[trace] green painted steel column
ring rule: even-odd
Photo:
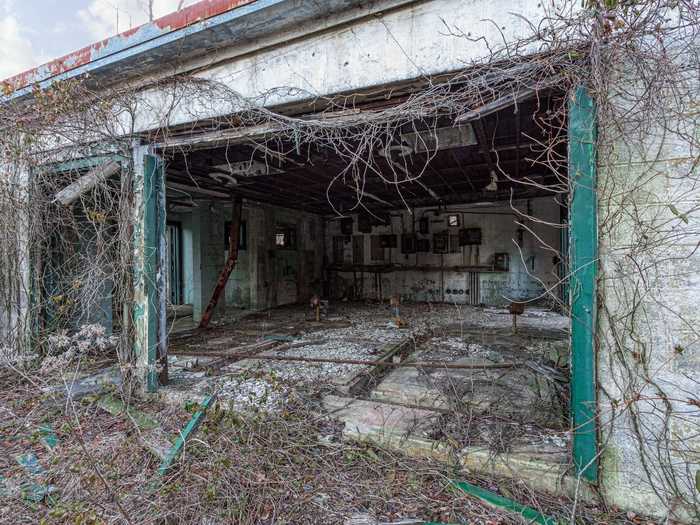
[[[162,175],[161,162],[159,158],[149,153],[148,147],[135,145],[133,153],[134,181],[134,308],[133,314],[135,335],[134,340],[137,372],[146,392],[156,392],[158,387],[157,358],[159,314],[158,271],[159,263],[159,218],[163,212],[160,195],[164,190],[164,181]]]
[[[571,192],[569,230],[570,240],[569,253],[571,318],[571,408],[574,431],[573,458],[578,474],[590,482],[598,482],[598,452],[596,406],[596,316],[597,312],[596,285],[598,262],[597,186],[596,167],[596,107],[586,87],[579,86],[570,102],[569,109],[569,175]]]

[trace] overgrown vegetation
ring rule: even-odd
[[[0,500],[0,520],[4,523],[77,523],[81,524],[136,523],[345,524],[350,517],[400,523],[411,518],[448,523],[519,524],[519,519],[511,514],[496,510],[450,488],[449,479],[466,477],[455,467],[433,461],[413,459],[365,444],[341,442],[339,426],[329,417],[319,417],[319,400],[300,391],[281,412],[238,413],[214,409],[171,472],[162,479],[157,474],[159,460],[143,446],[136,418],[124,414],[112,415],[99,407],[99,398],[91,396],[66,404],[50,395],[36,394],[36,383],[4,372],[0,379],[3,395],[3,414],[0,467],[7,479],[28,481],[28,477],[14,457],[33,452],[47,472],[37,481],[56,487],[49,504],[33,504],[20,497],[24,486],[10,483],[5,489],[12,497]],[[573,502],[530,491],[516,481],[468,477],[468,480],[566,521]],[[131,407],[156,420],[174,438],[195,409],[141,401]],[[611,523],[647,525],[648,520],[613,509],[582,505],[575,523]],[[42,442],[41,427],[48,424],[55,429],[59,444],[51,451]]]

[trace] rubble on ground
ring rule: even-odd
[[[77,332],[69,335],[68,330],[62,330],[55,334],[50,335],[47,339],[47,354],[42,362],[40,372],[44,374],[67,367],[73,360],[80,356],[104,354],[115,349],[118,343],[118,336],[107,336],[105,327],[98,324],[83,325]]]

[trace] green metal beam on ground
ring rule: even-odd
[[[187,441],[190,437],[199,427],[206,416],[206,412],[211,406],[217,397],[213,395],[204,399],[195,413],[184,429],[180,433],[167,455],[159,467],[158,472],[160,476],[165,475],[182,452]]]
[[[51,425],[47,424],[40,426],[38,430],[41,436],[41,441],[47,449],[52,450],[58,446],[59,442],[58,436],[56,435],[55,431]]]
[[[57,492],[57,487],[46,482],[47,472],[40,463],[37,456],[32,452],[14,457],[16,461],[25,471],[29,478],[21,482],[21,495],[24,500],[34,503],[38,503],[46,499],[48,504],[55,504],[55,499],[49,497]]]
[[[598,258],[597,189],[596,162],[596,106],[586,87],[579,86],[569,104],[569,177],[571,194],[570,199],[570,240],[569,267],[571,272],[569,291],[571,306],[571,400],[572,424],[574,429],[573,456],[578,475],[593,483],[598,481],[598,450],[596,408],[596,319],[597,313],[596,286]]]
[[[492,506],[496,507],[518,514],[530,523],[536,523],[540,525],[558,525],[558,521],[552,518],[548,517],[536,510],[504,497],[472,484],[465,482],[451,481],[452,485],[458,489]]]

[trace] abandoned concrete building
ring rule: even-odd
[[[567,86],[567,65],[542,62],[541,49],[526,38],[550,6],[538,1],[436,0],[207,0],[6,81],[2,104],[19,107],[37,102],[51,86],[80,81],[97,97],[121,89],[110,104],[121,105],[108,141],[93,129],[42,142],[42,162],[3,153],[0,165],[22,186],[39,177],[50,186],[51,205],[73,218],[77,241],[47,242],[39,271],[35,249],[16,252],[13,302],[0,307],[0,328],[6,341],[28,341],[27,333],[74,333],[82,326],[101,325],[106,337],[126,340],[142,390],[173,402],[216,400],[232,410],[275,409],[289,384],[319,388],[324,409],[342,423],[345,439],[369,440],[413,454],[457,462],[463,469],[516,478],[536,489],[605,501],[625,509],[680,520],[698,519],[700,468],[698,354],[700,275],[698,255],[698,187],[691,175],[696,172],[697,106],[676,108],[659,93],[657,109],[678,125],[647,124],[641,140],[638,121],[607,121],[589,85]],[[130,195],[113,224],[100,215],[108,192]],[[99,252],[106,231],[131,249]],[[104,269],[121,257],[132,271],[130,280]],[[61,268],[85,265],[100,260],[78,279],[61,274]],[[98,376],[116,384],[123,380],[109,370]],[[28,247],[32,228],[17,236]],[[478,423],[465,425],[464,412]]]

